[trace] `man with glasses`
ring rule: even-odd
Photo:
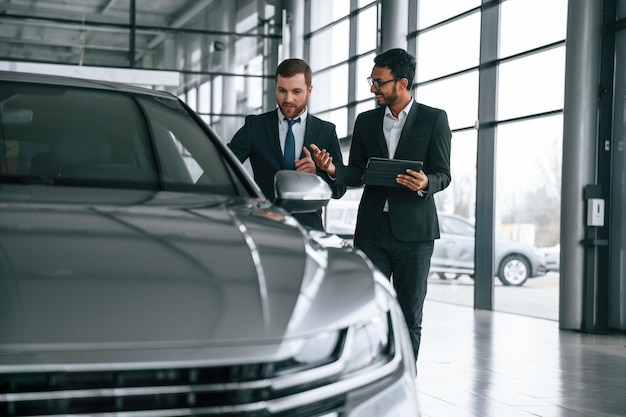
[[[312,71],[308,63],[301,59],[291,58],[281,62],[277,68],[275,76],[277,109],[262,114],[247,116],[243,127],[238,130],[228,145],[242,163],[249,158],[255,180],[267,198],[275,200],[274,177],[279,170],[288,169],[320,175],[330,185],[333,192],[333,198],[341,198],[347,189],[328,178],[315,164],[311,157],[310,144],[314,142],[326,148],[334,160],[342,161],[342,156],[334,124],[320,119],[307,112],[307,105],[312,89]],[[295,213],[294,217],[304,226],[311,229],[324,230],[322,219],[322,210],[312,213]]]
[[[375,57],[374,66],[368,81],[379,107],[358,115],[354,126],[348,166],[337,160],[323,147],[312,145],[314,162],[339,184],[355,187],[362,186],[363,174],[370,157],[391,158],[424,162],[421,171],[408,170],[398,174],[393,186],[365,185],[358,211],[354,245],[365,253],[380,271],[392,280],[409,329],[416,359],[420,345],[423,304],[426,295],[431,256],[434,248],[434,240],[440,237],[434,194],[446,188],[451,181],[450,166],[451,135],[446,112],[417,102],[412,98],[411,91],[416,65],[415,58],[402,49],[392,49]]]

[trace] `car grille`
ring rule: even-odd
[[[274,390],[269,382],[277,375],[275,364],[254,364],[248,365],[214,368],[192,368],[83,372],[44,372],[1,375],[0,414],[6,416],[18,416],[102,414],[122,413],[126,416],[180,416],[189,415],[230,416],[234,415],[249,416],[284,415],[270,414],[265,410],[267,401],[287,396],[295,389]],[[316,411],[325,412],[341,406],[343,401],[340,395]],[[310,416],[315,407],[308,406],[304,411],[290,410],[285,415],[296,416]]]
[[[3,373],[0,366],[0,415],[10,417],[25,416],[82,416],[99,417],[122,416],[126,417],[225,416],[259,417],[266,416],[312,417],[321,416],[341,416],[348,392],[373,384],[390,382],[390,378],[396,379],[402,356],[391,347],[384,362],[373,371],[360,374],[358,378],[342,375],[341,342],[337,350],[326,362],[304,366],[291,360],[279,362],[216,367],[183,367],[169,368],[165,366],[153,369],[89,370],[74,370]]]
[[[190,368],[77,372],[38,372],[0,375],[0,393],[1,415],[14,416],[97,414],[123,413],[127,416],[168,416],[201,415],[219,416],[224,415],[259,416],[284,414],[270,414],[265,410],[267,401],[288,396],[300,389],[311,389],[316,385],[292,387],[277,390],[272,387],[271,380],[282,374],[280,363],[256,364],[224,367]],[[341,406],[343,401],[340,395],[316,411],[325,412]],[[301,411],[291,409],[286,415],[295,416],[311,416],[315,407],[310,406]]]

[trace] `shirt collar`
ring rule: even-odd
[[[398,119],[403,119],[409,114],[410,110],[412,107],[414,101],[411,97],[411,99],[407,105],[402,109],[398,115]],[[387,105],[385,108],[385,117],[390,116],[390,117],[394,117],[391,112],[391,111]]]

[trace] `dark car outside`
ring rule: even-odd
[[[457,215],[438,212],[441,238],[436,240],[430,270],[432,276],[437,276],[443,279],[455,279],[463,275],[467,275],[473,278],[474,266],[475,227],[466,219]],[[506,286],[523,286],[527,279],[545,275],[547,270],[546,263],[546,255],[538,248],[533,245],[497,237],[495,241],[495,264],[496,275],[501,283]],[[327,231],[340,235],[348,242],[352,241],[354,233],[359,201],[362,188],[349,189],[341,200],[330,200],[326,211]]]
[[[441,238],[435,241],[435,248],[431,263],[431,273],[435,273],[444,278],[456,278],[461,275],[468,275],[473,277],[474,269],[475,227],[466,219],[457,215],[442,213],[438,213],[441,234]],[[499,281],[506,286],[522,286],[528,279],[545,275],[546,271],[545,255],[536,246],[498,237],[497,236],[495,242],[494,267]]]
[[[415,363],[405,324],[393,290],[362,253],[346,244],[329,245],[328,236],[303,229],[290,213],[317,210],[327,203],[331,195],[328,185],[315,175],[284,171],[276,175],[277,202],[267,201],[244,168],[216,135],[186,104],[171,94],[126,85],[51,76],[0,72],[0,416],[239,416],[246,417],[353,416],[418,416]]]

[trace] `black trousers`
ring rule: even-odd
[[[427,241],[407,242],[397,240],[392,234],[388,214],[384,213],[378,226],[375,235],[368,239],[355,238],[354,245],[365,253],[376,267],[391,280],[397,293],[398,300],[408,326],[416,360],[418,354],[421,338],[423,306],[427,290],[427,283],[434,246],[434,240]]]

